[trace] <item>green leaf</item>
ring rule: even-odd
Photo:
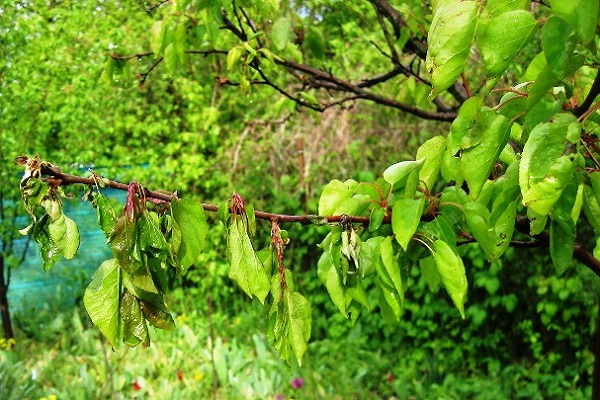
[[[515,10],[503,13],[495,17],[488,22],[484,20],[479,25],[479,29],[477,37],[477,43],[482,55],[487,72],[493,77],[499,76],[506,70],[522,47],[529,39],[535,30],[537,23],[529,11],[521,10]]]
[[[208,230],[208,225],[206,221],[206,216],[203,207],[199,202],[188,199],[174,199],[171,204],[171,210],[173,217],[180,229],[181,233],[181,244],[178,250],[178,256],[181,267],[180,273],[183,273],[195,262],[203,247]]]
[[[322,216],[339,215],[347,214],[348,215],[359,215],[366,211],[369,204],[370,197],[362,194],[356,193],[358,186],[358,182],[350,179],[343,182],[338,180],[334,180],[328,183],[323,189],[319,202],[318,214]]]
[[[119,342],[121,337],[121,317],[120,310],[121,288],[121,273],[117,259],[111,259],[102,263],[92,277],[92,281],[87,288],[84,294],[83,301],[85,307],[92,321],[110,342],[113,348],[117,348]]]
[[[396,239],[401,246],[406,251],[410,242],[418,227],[423,211],[425,202],[425,198],[417,199],[404,199],[406,198],[396,200],[393,205],[392,216],[392,228]]]
[[[35,178],[29,178],[21,182],[20,188],[24,203],[26,211],[33,217],[36,209],[41,203],[44,198],[49,192],[49,188],[48,184],[39,179]]]
[[[165,48],[163,57],[167,72],[170,74],[172,74],[179,68],[180,62],[175,44],[170,42]]]
[[[130,217],[127,213],[123,213],[117,221],[109,239],[112,251],[120,266],[125,269],[128,273],[132,273],[141,266],[141,256],[140,249],[138,245],[138,238],[136,226],[136,219]]]
[[[503,116],[492,112],[483,112],[478,115],[475,126],[471,130],[481,132],[481,140],[476,146],[470,147],[464,150],[461,157],[461,168],[463,176],[469,187],[469,193],[472,198],[476,198],[490,174],[492,168],[496,163],[500,154],[507,143],[509,138],[511,122]]]
[[[559,79],[563,79],[567,70],[568,64],[573,52],[575,45],[573,41],[573,30],[567,22],[560,18],[556,17],[551,17],[546,23],[542,32],[542,45],[547,63],[555,77]]]
[[[423,183],[427,191],[431,192],[435,183],[437,180],[446,148],[446,138],[442,136],[437,136],[428,140],[419,147],[416,154],[416,159],[419,160],[424,159],[424,163],[419,172],[419,181]]]
[[[255,252],[245,224],[242,216],[236,215],[232,215],[228,229],[227,244],[227,256],[230,266],[229,277],[235,281],[250,298],[256,296],[262,304],[270,290],[269,278],[266,273],[265,269]]]
[[[584,198],[583,203],[583,209],[586,217],[590,224],[593,228],[597,235],[600,233],[600,204],[591,187],[585,185],[583,189],[583,194]]]
[[[292,30],[291,19],[283,17],[278,19],[273,25],[271,29],[271,39],[276,49],[281,51],[285,48],[290,39],[293,34]]]
[[[529,0],[488,0],[485,7],[485,11],[490,14],[491,17],[495,17],[504,13],[511,11],[517,10],[521,10],[525,9],[529,7]]]
[[[421,159],[416,161],[405,161],[394,164],[387,168],[383,173],[383,177],[385,181],[397,187],[401,187],[406,183],[408,179],[410,174],[414,171],[420,171],[421,168],[425,161],[426,160]]]
[[[381,225],[385,216],[386,212],[387,211],[383,208],[379,207],[372,209],[370,216],[369,225],[369,232],[373,232],[377,230]]]
[[[246,55],[246,51],[243,46],[235,46],[229,50],[227,57],[227,70],[229,71],[233,71],[236,66],[236,65],[240,60],[245,53]]]
[[[318,275],[321,281],[324,283],[332,301],[344,317],[348,319],[348,314],[346,309],[345,290],[344,286],[342,285],[341,278],[336,267],[331,258],[332,256],[329,252],[325,252],[320,258],[318,264]]]
[[[126,289],[123,293],[120,304],[120,317],[122,321],[122,336],[125,343],[133,347],[139,345],[140,343],[149,344],[149,339],[147,326],[137,298],[128,291]]]
[[[164,48],[165,31],[164,26],[164,21],[158,20],[152,25],[151,29],[150,42],[150,46],[155,56],[158,57],[162,52]]]
[[[394,253],[391,237],[386,237],[382,243],[380,248],[383,270],[378,271],[383,282],[392,286],[400,297],[400,304],[403,305],[407,277],[405,271],[402,270],[400,263],[399,256]]]
[[[283,301],[277,302],[272,308],[270,313],[267,334],[269,341],[277,350],[282,358],[289,362],[291,358],[290,349],[297,361],[300,367],[302,363],[302,357],[306,351],[311,329],[312,319],[310,304],[303,296],[295,292],[285,291],[283,295]]]
[[[504,253],[510,244],[514,230],[514,222],[516,215],[517,204],[516,199],[510,202],[504,203],[503,202],[495,221],[486,207],[478,202],[470,202],[464,206],[465,216],[469,230],[479,245],[484,251],[490,260],[496,259]]]
[[[72,219],[61,213],[60,217],[53,221],[49,222],[48,227],[48,233],[52,241],[66,259],[71,259],[75,256],[80,244],[80,237],[77,225]]]
[[[321,30],[313,26],[311,26],[306,32],[304,37],[303,44],[309,52],[309,55],[319,60],[323,59],[325,55],[325,40],[321,31]]]
[[[426,66],[432,76],[432,84],[433,88],[429,98],[434,98],[453,84],[460,75],[464,67],[472,46],[477,24],[478,3],[474,1],[464,1],[458,2],[440,1],[434,4],[434,12],[428,36],[428,49],[426,61]]]
[[[442,281],[453,302],[459,311],[463,319],[465,318],[464,305],[466,298],[468,285],[465,268],[461,258],[456,253],[447,243],[441,240],[437,240],[432,243],[433,254],[433,258],[436,265]]]
[[[40,220],[33,225],[33,230],[32,234],[34,239],[40,246],[40,252],[42,257],[44,270],[48,270],[60,260],[62,253],[51,238],[48,231],[48,226],[50,222],[50,219],[48,215],[44,215]]]
[[[97,222],[104,234],[108,239],[116,223],[117,219],[115,211],[110,202],[104,195],[99,192],[93,192],[92,202],[93,206],[97,209]]]
[[[579,137],[579,124],[574,116],[570,114],[557,114],[551,122],[540,124],[533,129],[523,150],[519,173],[519,183],[523,197],[523,205],[530,208],[536,213],[543,216],[548,215],[553,205],[559,198],[566,185],[571,181],[574,167],[569,156],[563,155],[568,142],[575,143]]]
[[[382,260],[381,259],[380,248],[381,244],[385,239],[380,236],[376,236],[370,238],[363,242],[361,246],[360,259],[361,270],[359,271],[361,278],[371,275],[377,271],[379,265],[380,269]]]
[[[557,16],[568,22],[575,31],[581,40],[585,43],[591,42],[596,32],[596,27],[598,22],[599,4],[597,0],[571,0],[567,1],[561,0],[549,0],[553,13]]]
[[[570,221],[566,221],[552,218],[550,225],[550,254],[557,273],[560,276],[570,265],[573,257],[575,236],[574,224]]]
[[[420,260],[421,272],[423,278],[428,285],[430,290],[436,290],[441,282],[441,277],[434,260],[432,257],[427,257]]]

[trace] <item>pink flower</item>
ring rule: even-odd
[[[133,384],[133,389],[134,391],[138,391],[142,389],[142,386],[136,381],[134,381]]]
[[[302,387],[304,384],[304,380],[298,376],[291,381],[291,385],[294,389],[298,389]]]

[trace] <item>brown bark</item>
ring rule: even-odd
[[[4,256],[0,254],[0,312],[2,321],[2,325],[5,339],[14,339],[14,331],[13,331],[7,294],[8,294],[8,286],[5,280],[5,269]]]

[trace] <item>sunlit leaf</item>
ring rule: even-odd
[[[423,211],[425,202],[425,198],[417,199],[399,199],[394,202],[392,213],[392,228],[396,239],[406,252],[409,243],[416,231],[420,221]]]
[[[171,204],[172,215],[181,233],[181,243],[178,250],[178,255],[181,266],[181,272],[185,272],[196,260],[203,246],[208,230],[208,226],[204,210],[199,202],[187,199],[174,199]]]
[[[116,259],[111,259],[102,263],[92,277],[92,280],[85,292],[83,299],[84,305],[92,321],[105,336],[114,348],[116,348],[121,337],[121,319],[120,310],[121,288],[121,272],[118,263]]]
[[[245,225],[242,219],[244,217],[235,215],[231,219],[228,229],[227,244],[227,255],[230,266],[229,277],[235,281],[249,297],[255,296],[263,303],[269,291],[270,286],[268,277],[263,266],[255,252]]]
[[[433,89],[429,97],[434,98],[453,84],[462,72],[471,49],[477,25],[478,2],[474,1],[447,2],[438,1],[434,8],[434,12],[428,36],[428,48],[426,66],[432,76]]]
[[[488,21],[483,20],[479,28],[477,35],[477,44],[481,51],[486,69],[491,76],[497,76],[502,74],[506,70],[522,47],[527,42],[537,26],[537,22],[533,17],[529,11],[521,10],[513,10],[499,15]]]

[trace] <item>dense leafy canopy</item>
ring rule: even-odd
[[[599,77],[598,1],[582,0],[574,3],[551,1],[549,5],[526,1],[434,1],[430,8],[419,1],[393,2],[373,0],[369,2],[279,2],[179,1],[159,4],[141,24],[147,30],[140,48],[131,48],[127,29],[111,31],[110,52],[98,49],[94,56],[105,55],[100,79],[117,92],[110,104],[120,111],[107,130],[90,134],[115,135],[118,145],[109,156],[131,161],[126,142],[145,129],[144,143],[169,138],[170,132],[153,132],[153,123],[167,117],[182,140],[148,157],[167,157],[162,173],[166,182],[181,167],[187,171],[182,181],[197,179],[210,168],[203,155],[214,155],[222,111],[212,104],[200,114],[178,112],[210,100],[205,86],[181,86],[195,73],[210,71],[216,79],[214,89],[235,85],[251,101],[259,87],[265,86],[280,97],[257,111],[272,119],[351,105],[363,99],[427,120],[448,122],[444,133],[421,144],[412,160],[397,159],[378,177],[330,181],[322,190],[317,216],[290,216],[256,211],[237,194],[219,206],[179,198],[176,193],[151,193],[136,183],[129,184],[127,201],[119,218],[102,196],[103,186],[124,187],[93,174],[91,178],[76,178],[37,158],[19,159],[27,169],[21,187],[27,210],[33,216],[32,237],[41,245],[45,266],[73,255],[78,246],[78,230],[60,209],[60,185],[86,183],[115,258],[100,265],[83,299],[93,321],[116,347],[121,340],[130,345],[148,342],[147,323],[166,330],[175,327],[162,297],[199,256],[208,228],[204,209],[217,212],[226,228],[229,275],[247,295],[269,303],[268,338],[285,359],[303,359],[311,329],[310,302],[294,288],[291,271],[284,266],[284,248],[292,238],[278,228],[280,223],[330,224],[330,231],[320,244],[323,252],[316,266],[320,279],[341,315],[356,321],[362,311],[378,309],[389,323],[400,321],[410,274],[416,269],[433,289],[441,284],[464,319],[469,284],[463,260],[465,244],[476,242],[490,260],[500,259],[512,243],[546,245],[558,274],[567,270],[575,257],[600,276],[600,241],[600,150],[597,146]],[[119,96],[152,95],[148,81],[163,82],[173,94],[173,104],[151,104],[147,110],[126,108],[119,101]],[[55,106],[71,110],[66,121],[42,121],[53,138],[61,138],[61,126],[82,123],[86,105],[70,94]],[[273,227],[266,247],[258,251],[255,218],[268,219]],[[596,246],[593,252],[577,241],[577,231],[594,231]],[[30,131],[21,110],[8,110],[19,130]],[[128,15],[119,5],[95,9],[103,15]],[[128,112],[146,114],[149,122],[141,126],[127,119]],[[139,71],[140,92],[132,90],[132,69]],[[84,136],[78,146],[96,157],[95,149],[86,149]],[[12,77],[11,89],[25,77]],[[242,101],[233,99],[228,112],[238,106]],[[63,89],[72,94],[79,81]],[[203,131],[202,141],[193,135]],[[33,33],[19,36],[26,41]]]

